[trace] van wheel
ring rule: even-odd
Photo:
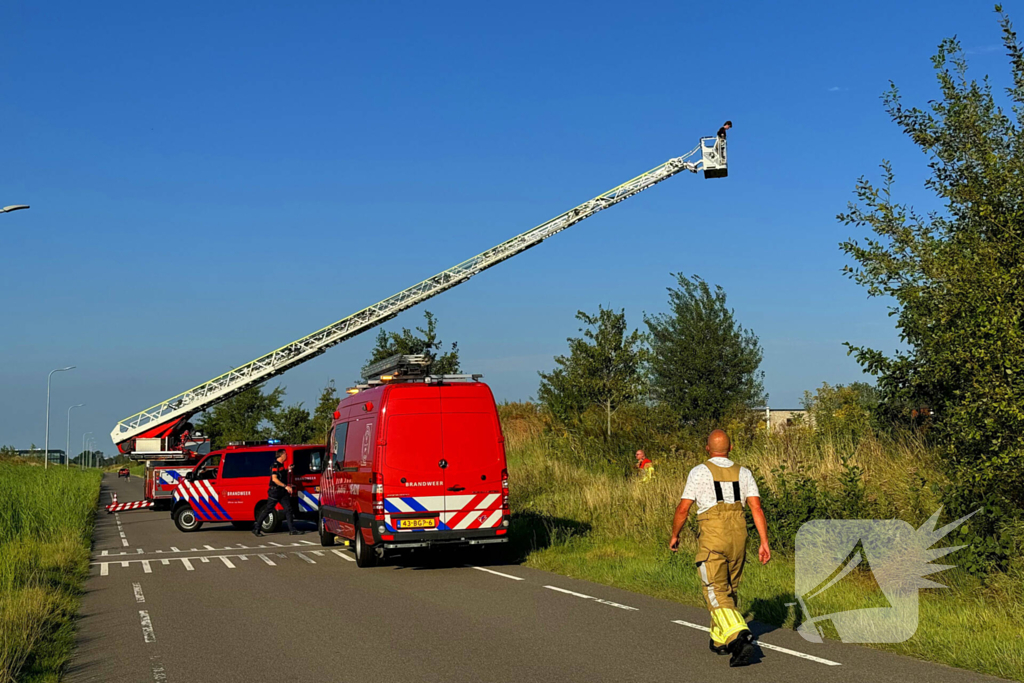
[[[377,564],[377,556],[374,548],[368,545],[364,542],[361,530],[357,526],[355,537],[355,546],[354,550],[357,566],[361,568],[372,567]]]
[[[193,509],[188,505],[183,505],[174,512],[173,519],[176,526],[181,532],[191,532],[199,530],[203,526],[203,522],[198,519],[195,514]]]
[[[331,533],[326,530],[325,524],[322,512],[318,516],[318,526],[320,541],[321,545],[326,547],[335,545],[336,535]]]
[[[283,511],[272,509],[268,515],[264,520],[261,527],[262,533],[273,533],[277,531],[281,523],[283,515]],[[261,506],[260,510],[257,511],[257,518],[262,514],[263,506]]]

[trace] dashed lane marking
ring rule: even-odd
[[[333,548],[331,552],[344,559],[351,562],[355,562],[355,558],[352,557],[344,553],[340,550]]]
[[[610,606],[629,611],[639,611],[638,608],[633,607],[598,598],[584,594],[553,586],[547,585],[543,587],[545,588],[582,598],[590,600]]]
[[[183,564],[187,571],[194,571],[194,567],[188,558],[179,558]]]
[[[145,603],[145,598],[141,586],[141,584],[137,582],[133,582],[133,590],[135,598],[137,603]]]
[[[761,648],[780,652],[800,658],[830,666],[840,666],[841,663],[821,658],[793,650],[769,644],[756,639],[754,642],[758,644]],[[680,620],[673,620],[672,623],[681,625],[706,632],[711,632],[709,627]]]
[[[300,558],[308,563],[313,564],[317,563],[313,559],[307,556],[304,553],[300,552],[296,553]]]
[[[271,547],[280,548],[298,548],[317,544],[306,541],[299,541],[286,544],[272,543],[268,545],[248,546],[240,544],[230,545],[218,548],[210,545],[204,545],[202,549],[196,548],[185,550],[181,550],[176,547],[166,550],[159,549],[147,552],[143,549],[137,549],[133,552],[126,551],[114,552],[107,550],[101,551],[99,557],[107,557],[120,559],[125,556],[132,557],[140,555],[170,554],[191,552],[198,553],[232,551],[243,549],[267,549]]]
[[[230,569],[235,569],[236,565],[229,559],[225,556],[220,556],[221,560],[226,567]]]
[[[264,561],[267,565],[272,566],[276,566],[276,565],[268,556],[264,554],[260,554],[257,556]]]
[[[109,573],[109,563],[100,563],[100,576],[107,576]]]
[[[523,578],[507,574],[486,568],[477,566],[467,566],[480,571],[489,573],[498,576],[513,580],[519,581],[523,581]]]
[[[147,610],[139,610],[140,620],[144,638],[144,642],[149,643],[155,642],[155,635],[151,619]]]
[[[150,566],[150,561],[146,560],[142,560],[141,562],[144,573],[148,574],[152,573],[151,564]]]
[[[219,559],[227,568],[234,569],[238,566],[231,560],[236,559],[246,562],[249,558],[249,554],[221,554],[219,555],[129,560],[119,560],[115,562],[92,562],[91,565],[98,565],[100,569],[100,576],[108,576],[110,564],[118,564],[125,568],[137,563],[142,566],[144,573],[148,574],[152,573],[152,565],[157,562],[166,567],[173,562],[180,562],[187,571],[195,571],[194,562],[209,563],[211,559]],[[277,562],[272,557],[287,559],[289,555],[296,555],[305,562],[311,564],[318,563],[308,554],[313,554],[323,557],[328,556],[326,550],[308,550],[300,551],[294,550],[289,552],[271,553],[260,553],[254,554],[270,566],[277,566]],[[356,561],[352,556],[338,549],[330,549],[332,553],[345,560],[351,562]],[[508,577],[523,580],[516,577]]]

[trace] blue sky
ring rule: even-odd
[[[835,222],[862,173],[875,178],[883,157],[895,163],[900,199],[928,209],[924,158],[887,119],[878,96],[893,79],[910,103],[922,104],[937,94],[929,58],[940,39],[956,33],[969,51],[973,72],[1003,86],[1008,75],[991,4],[968,2],[758,3],[169,3],[32,3],[13,0],[6,4],[0,55],[0,204],[28,203],[33,209],[0,217],[0,444],[43,443],[47,372],[74,363],[76,371],[54,375],[50,443],[63,448],[67,406],[85,401],[73,414],[72,444],[90,430],[106,452],[115,421],[291,341],[448,267],[687,150],[731,118],[729,179],[712,181],[682,174],[425,304],[441,321],[442,340],[459,342],[465,370],[484,373],[499,399],[527,399],[577,326],[574,313],[602,305],[625,309],[631,325],[664,309],[671,271],[698,275],[724,287],[740,321],[760,336],[771,406],[793,407],[807,388],[864,378],[841,344],[846,340],[891,351],[899,343],[885,306],[839,274],[845,261],[836,244],[855,232]],[[310,404],[328,379],[353,380],[372,343],[372,332],[274,380],[286,386],[289,400]],[[422,307],[401,315],[391,326],[418,324]]]

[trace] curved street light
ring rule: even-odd
[[[79,407],[82,407],[86,404],[76,404],[68,408],[67,430],[66,435],[66,444],[65,459],[66,469],[69,469],[70,463],[70,414],[72,409]],[[79,467],[81,467],[80,463]]]
[[[53,373],[75,369],[76,366],[67,366],[69,367],[54,369],[48,374],[47,387],[46,420],[46,428],[44,440],[44,470],[47,469],[49,457],[48,448],[49,406],[50,408],[50,380]]]
[[[28,209],[31,207],[28,205],[10,205],[0,209],[0,213],[6,213],[24,209]]]

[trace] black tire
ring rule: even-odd
[[[322,513],[318,514],[318,531],[321,545],[325,547],[332,546],[335,544],[336,535],[331,533],[326,530]]]
[[[284,512],[272,509],[268,515],[264,520],[260,530],[264,533],[273,533],[277,531],[284,516]],[[263,506],[261,506],[257,513],[257,519],[262,514]]]
[[[375,549],[364,542],[361,530],[357,526],[355,536],[354,549],[357,566],[361,568],[372,567],[377,564],[378,558]]]
[[[231,523],[234,528],[240,530],[251,530],[252,526],[252,523],[243,521],[232,521]]]
[[[203,522],[197,518],[191,506],[187,505],[183,505],[174,511],[173,516],[174,523],[179,530],[186,533],[199,530],[203,526]]]

